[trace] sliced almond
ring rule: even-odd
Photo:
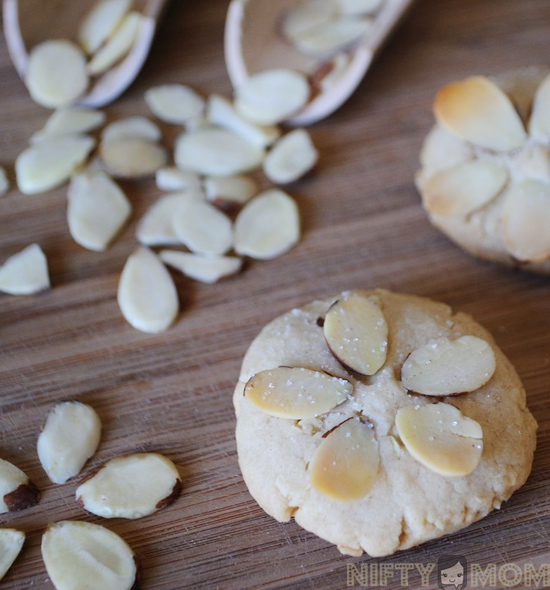
[[[287,194],[279,190],[270,190],[263,193],[248,203],[239,214],[235,223],[235,251],[239,254],[262,260],[275,258],[285,253],[298,243],[300,236],[300,217],[298,208],[294,200]]]
[[[87,67],[88,74],[92,76],[97,76],[107,71],[127,55],[133,46],[143,22],[144,18],[139,12],[134,11],[129,13],[103,47],[102,47],[93,56]]]
[[[49,578],[57,590],[75,590],[81,588],[84,580],[89,588],[105,590],[130,590],[137,588],[136,579],[138,574],[137,561],[133,551],[123,539],[113,532],[101,526],[85,522],[63,521],[49,525],[41,540],[42,555]]]
[[[296,113],[306,105],[310,97],[310,88],[306,77],[299,72],[283,69],[275,69],[265,71],[252,75],[242,84],[236,90],[235,108],[241,116],[255,123],[262,125],[274,125],[283,121]]]
[[[208,176],[229,176],[254,170],[260,166],[265,156],[264,150],[245,140],[241,136],[226,130],[214,128],[200,128],[194,132],[181,134],[176,142],[174,159],[180,169]]]
[[[319,446],[311,462],[309,472],[312,487],[319,492],[336,500],[345,502],[359,500],[368,494],[373,486],[379,469],[379,451],[372,424],[352,417],[328,433]]]
[[[235,176],[231,177],[207,177],[204,182],[204,186],[207,199],[213,204],[224,211],[231,212],[238,210],[257,194],[258,186],[256,182],[249,177],[243,176]]]
[[[323,372],[300,368],[279,367],[275,369],[262,371],[253,376],[245,386],[244,396],[254,407],[272,416],[297,420],[313,418],[319,415],[324,414],[348,399],[353,394],[353,386],[349,381],[329,375]]]
[[[176,251],[164,250],[160,252],[160,257],[163,262],[187,276],[198,281],[209,284],[217,283],[220,280],[236,274],[242,269],[242,259],[235,257],[216,257],[192,254]]]
[[[67,40],[50,40],[42,43],[33,48],[28,59],[25,81],[28,89],[33,100],[44,107],[55,108],[70,104],[82,95],[86,90],[89,83],[84,55],[77,46]]]
[[[425,406],[408,406],[400,409],[396,416],[396,424],[399,435],[406,448],[413,458],[432,471],[443,476],[464,476],[473,472],[477,467],[481,458],[483,447],[483,436],[482,429],[479,423],[465,416],[455,407],[449,404],[438,403]]]
[[[372,20],[365,18],[361,19],[343,17],[322,25],[309,29],[305,32],[294,37],[293,41],[297,48],[303,53],[317,57],[328,56],[347,48],[356,43],[371,31],[373,27]]]
[[[377,11],[383,4],[384,0],[337,0],[340,12],[343,14],[352,16],[366,14],[371,14]]]
[[[338,4],[337,0],[302,0],[286,13],[282,23],[282,30],[284,35],[291,41],[308,30],[327,23],[334,19],[337,16]]]
[[[39,491],[26,474],[14,465],[0,458],[0,514],[19,511],[23,510],[36,505],[39,500]]]
[[[542,262],[550,258],[550,233],[548,229],[550,225],[550,185],[534,180],[528,180],[515,185],[506,196],[502,216],[502,233],[507,249],[517,260],[529,262]]]
[[[328,91],[340,84],[351,62],[351,58],[349,54],[345,52],[342,52],[337,54],[329,60],[321,64],[311,77],[312,85],[322,92]]]
[[[148,333],[159,333],[165,331],[175,320],[179,311],[179,302],[177,292],[173,281],[169,273],[156,255],[148,249],[142,247],[137,249],[128,259],[123,270],[118,287],[118,303],[123,314],[128,323],[138,330]]]
[[[79,42],[88,54],[94,54],[107,40],[114,32],[130,8],[131,0],[99,0],[87,14],[81,24],[79,32]]]
[[[44,470],[52,482],[58,484],[63,484],[79,473],[89,459],[93,456],[100,442],[101,430],[101,423],[98,415],[89,405],[76,401],[68,401],[56,404],[50,409],[43,428],[38,438],[37,449],[39,460]]]
[[[166,164],[168,157],[165,148],[148,140],[137,137],[122,138],[101,143],[99,153],[106,170],[115,177],[131,179],[152,176]]]
[[[275,183],[281,184],[285,184],[296,181],[312,169],[315,165],[318,159],[318,153],[308,133],[302,129],[296,129],[286,135],[275,144],[264,161],[263,169],[268,179]]]
[[[180,241],[192,251],[199,254],[214,255],[221,255],[230,250],[233,244],[233,228],[231,220],[223,213],[207,202],[196,199],[188,199],[178,210],[174,218],[174,230]]]
[[[174,229],[174,221],[177,211],[184,205],[187,200],[192,199],[203,200],[204,197],[199,193],[191,192],[184,193],[176,193],[164,196],[158,199],[149,209],[143,217],[138,225],[137,232],[137,239],[141,244],[150,246],[177,245],[182,243]]]
[[[522,121],[509,98],[495,83],[482,76],[474,76],[461,81],[450,83],[439,91],[434,102],[434,112],[439,124],[461,138],[485,149],[500,151],[510,151],[518,148],[525,142],[526,134]]]
[[[324,335],[330,350],[340,363],[351,370],[363,375],[373,375],[383,366],[386,360],[388,341],[388,326],[383,313],[378,303],[371,298],[358,293],[346,294],[334,304],[326,314],[323,327]]]
[[[85,161],[94,146],[94,140],[90,137],[83,135],[71,135],[45,139],[27,149],[18,156],[15,163],[16,177],[19,190],[25,194],[35,194],[48,191],[66,182],[79,165]]]
[[[204,110],[205,102],[203,98],[196,92],[188,86],[176,84],[170,84],[151,88],[145,94],[145,101],[152,112],[160,119],[168,123],[180,125],[185,124],[188,120],[201,115]]]
[[[59,109],[54,112],[47,121],[43,129],[32,136],[30,142],[34,143],[43,139],[58,136],[83,134],[93,130],[99,127],[104,123],[106,116],[102,111],[77,107]]]
[[[474,151],[471,145],[445,129],[439,125],[435,125],[425,139],[423,145],[420,157],[420,161],[426,175],[428,177],[439,171],[454,167],[460,164],[466,163],[474,158]]]
[[[403,366],[401,376],[403,385],[409,390],[423,395],[434,396],[444,396],[461,394],[475,391],[487,383],[492,377],[496,369],[496,361],[494,353],[489,343],[482,339],[472,336],[463,336],[453,341],[446,338],[440,338],[432,341],[426,345],[417,349],[408,357]]]
[[[0,197],[6,195],[10,187],[10,185],[5,168],[2,166],[0,166]]]
[[[18,556],[23,546],[25,539],[25,534],[22,532],[14,529],[0,528],[0,581],[1,581]]]
[[[193,173],[185,172],[175,167],[166,167],[158,170],[156,174],[156,184],[159,189],[165,191],[183,191],[200,192],[202,189],[199,176]]]
[[[76,491],[77,503],[87,511],[105,518],[118,518],[137,519],[151,514],[173,503],[181,492],[182,484],[179,473],[173,462],[160,454],[152,453],[140,453],[116,458],[107,462],[81,484]]]
[[[550,138],[550,74],[541,83],[535,95],[533,102],[532,111],[529,123],[529,132],[532,137],[541,141],[547,142]]]
[[[33,244],[6,260],[0,268],[0,291],[12,295],[27,295],[34,294],[49,288],[50,284],[47,261],[45,256],[39,245]]]
[[[509,175],[513,182],[518,183],[525,181],[542,181],[543,183],[550,184],[550,149],[544,145],[537,143],[527,143],[522,149],[508,156],[506,160],[509,170]]]
[[[73,176],[68,192],[68,203],[67,216],[68,224],[71,235],[76,242],[85,248],[95,251],[104,251],[118,234],[130,217],[132,210],[130,203],[123,192],[113,180],[103,172],[89,170]]]
[[[235,133],[244,139],[261,148],[267,147],[273,144],[280,135],[280,130],[275,126],[265,126],[257,125],[245,119],[238,114],[230,101],[223,97],[218,95],[210,95],[207,106],[207,120],[211,123]]]
[[[162,135],[158,126],[148,119],[140,116],[134,116],[113,122],[106,126],[102,132],[102,143],[106,143],[114,140],[138,138],[150,141],[155,143],[161,141]]]
[[[501,192],[508,180],[508,173],[506,168],[494,162],[486,160],[475,160],[438,172],[429,179],[423,187],[424,203],[428,210],[433,214],[445,216],[465,216],[487,205]]]

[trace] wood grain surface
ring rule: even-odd
[[[0,455],[25,470],[42,490],[41,504],[31,510],[0,518],[0,524],[18,527],[29,535],[24,550],[1,586],[7,590],[52,589],[40,556],[40,538],[48,522],[73,518],[105,524],[129,541],[143,563],[143,589],[345,588],[347,563],[369,563],[369,558],[343,558],[336,548],[297,527],[296,523],[279,524],[263,513],[246,490],[237,463],[231,395],[246,348],[265,323],[294,306],[350,288],[378,286],[434,298],[469,313],[491,331],[520,374],[527,390],[529,406],[540,424],[534,470],[526,485],[500,510],[462,532],[374,563],[434,562],[441,553],[461,554],[478,563],[550,562],[550,280],[493,266],[468,257],[428,224],[413,184],[420,144],[432,121],[430,106],[435,90],[447,81],[473,73],[496,73],[524,65],[549,63],[550,3],[536,0],[421,0],[349,103],[328,120],[310,129],[322,155],[318,171],[290,188],[303,213],[304,240],[291,253],[275,261],[249,264],[243,275],[218,285],[204,286],[176,276],[183,312],[177,324],[165,334],[153,337],[134,330],[122,319],[116,301],[117,283],[122,266],[135,245],[135,222],[159,194],[153,183],[123,184],[135,207],[134,219],[108,252],[100,255],[80,248],[71,239],[66,226],[66,187],[39,196],[23,196],[15,190],[0,200],[0,261],[36,241],[48,254],[53,290],[33,297],[0,296]],[[51,403],[74,397],[94,405],[104,424],[102,444],[87,469],[118,454],[138,450],[157,450],[175,461],[184,477],[182,498],[164,511],[137,521],[104,521],[84,514],[74,501],[75,482],[52,486],[39,465],[35,449],[38,430]],[[127,94],[108,109],[109,117],[148,114],[142,93],[151,85],[173,81],[187,83],[206,93],[231,91],[224,66],[222,38],[227,0],[173,0],[145,69]],[[0,162],[10,167],[32,133],[41,128],[49,113],[32,103],[10,63],[4,41],[0,39]],[[398,575],[388,581],[388,589],[401,587]],[[414,574],[409,587],[420,588],[420,576]],[[176,130],[167,130],[167,141],[172,142]]]

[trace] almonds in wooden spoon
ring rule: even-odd
[[[269,180],[278,184],[285,184],[296,181],[312,169],[318,160],[318,153],[308,133],[302,129],[296,129],[277,141],[269,153],[264,162],[264,171]]]
[[[205,102],[203,98],[192,89],[187,86],[175,84],[152,87],[145,94],[145,101],[152,112],[160,119],[165,122],[178,125],[184,124],[189,120],[201,115],[205,106]]]
[[[310,29],[294,37],[293,41],[296,47],[305,54],[317,57],[327,57],[337,52],[348,48],[356,43],[368,34],[372,30],[373,26],[372,20],[367,18],[353,18],[343,17]]]
[[[465,476],[473,472],[479,464],[483,448],[483,432],[479,423],[465,416],[455,407],[449,404],[439,403],[425,406],[408,406],[400,409],[396,416],[396,424],[399,435],[406,448],[413,458],[432,471],[441,475],[449,477]]]
[[[310,30],[317,27],[328,23],[338,16],[338,4],[333,0],[302,0],[294,5],[286,14],[282,22],[282,33],[291,41]]]
[[[12,295],[27,295],[34,294],[49,288],[50,284],[47,261],[45,256],[39,245],[33,244],[6,260],[0,268],[0,291]]]
[[[68,401],[56,404],[50,409],[43,428],[38,438],[37,447],[38,455],[41,465],[51,481],[57,484],[63,484],[71,478],[78,474],[95,452],[100,442],[101,430],[101,422],[96,412],[89,405],[76,401]]]
[[[372,424],[357,418],[350,418],[331,431],[324,437],[311,462],[309,470],[310,480],[313,488],[319,492],[336,500],[346,502],[357,500],[367,495],[374,484],[378,472],[379,462],[379,451]]]
[[[385,0],[337,0],[338,7],[340,12],[345,15],[355,15],[353,16],[368,14],[372,14],[378,10],[383,4]]]
[[[18,556],[23,546],[25,539],[25,533],[22,532],[15,529],[4,528],[0,528],[0,581],[1,581]]]
[[[445,396],[471,392],[480,388],[492,378],[496,368],[496,360],[492,347],[484,340],[473,336],[467,335],[454,340],[443,338],[436,339],[412,352],[404,363],[401,376],[403,385],[410,391],[430,396]]]
[[[25,473],[15,466],[7,461],[0,459],[0,514],[19,511],[23,510],[36,505],[38,503],[40,494],[38,490]]]
[[[131,4],[131,0],[99,0],[87,14],[81,23],[78,35],[80,43],[88,54],[95,54],[100,48],[113,34],[130,8]]]
[[[152,453],[140,453],[116,458],[104,464],[78,487],[76,494],[78,504],[87,511],[105,518],[118,518],[137,519],[151,514],[169,505],[179,496],[182,486],[180,475],[174,463],[160,454]]]
[[[123,539],[113,532],[101,526],[85,522],[69,521],[63,521],[49,525],[43,536],[41,547],[43,560],[49,577],[56,590],[75,590],[81,588],[84,579],[89,588],[105,590],[131,590],[137,588],[136,581],[138,574],[137,561],[133,551]]]
[[[333,408],[346,400],[353,392],[353,385],[347,380],[332,376],[323,372],[300,368],[279,367],[275,369],[262,371],[253,376],[246,384],[244,392],[245,398],[255,407],[263,412],[275,417],[299,420],[312,418],[328,412]]]

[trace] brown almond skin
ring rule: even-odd
[[[160,510],[170,505],[177,499],[180,494],[182,490],[182,484],[181,480],[177,479],[172,491],[170,495],[156,504],[156,508]]]
[[[214,198],[210,203],[222,211],[230,215],[237,214],[243,206],[242,204],[227,198],[221,197],[222,196]]]
[[[9,512],[15,512],[23,510],[36,505],[39,501],[40,493],[37,487],[30,480],[25,484],[21,484],[18,488],[4,496],[3,499],[7,507]]]

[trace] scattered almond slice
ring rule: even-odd
[[[265,71],[252,75],[236,89],[235,109],[244,118],[261,125],[275,125],[295,114],[306,105],[310,97],[310,88],[306,77],[299,72],[283,69],[276,69]]]
[[[256,408],[267,414],[277,417],[297,420],[313,418],[326,413],[349,398],[353,392],[353,385],[347,380],[335,377],[323,372],[300,368],[279,367],[275,369],[262,371],[256,374],[247,382],[244,392],[245,398]]]
[[[540,141],[547,142],[550,138],[550,74],[541,83],[535,95],[533,102],[531,115],[529,123],[529,132],[531,136]]]
[[[265,154],[263,149],[245,140],[240,136],[227,130],[215,128],[200,128],[194,132],[181,134],[176,142],[174,158],[177,166],[181,169],[207,176],[229,176],[246,172],[253,170],[261,166]]]
[[[84,162],[94,147],[94,140],[90,137],[83,135],[72,135],[45,139],[28,148],[17,157],[15,165],[17,184],[20,191],[25,194],[35,194],[48,191],[61,185],[67,181],[75,170]]]
[[[461,81],[450,83],[439,91],[434,102],[434,113],[439,124],[461,138],[483,148],[498,151],[510,151],[518,148],[525,142],[526,134],[522,121],[509,98],[495,83],[482,76],[474,76]]]
[[[131,179],[152,176],[166,164],[168,157],[165,148],[151,141],[137,137],[130,137],[101,142],[99,153],[106,170],[115,177]]]
[[[150,110],[160,119],[168,123],[179,125],[185,124],[189,120],[202,114],[205,106],[205,102],[203,98],[192,89],[187,86],[176,84],[166,85],[151,88],[145,94],[145,100]]]
[[[105,590],[131,590],[137,588],[136,581],[138,574],[137,559],[129,545],[115,533],[101,526],[85,522],[63,521],[49,525],[42,538],[41,551],[48,575],[56,590],[74,590],[82,587],[83,580],[91,588]]]
[[[346,502],[358,500],[367,495],[373,487],[379,469],[379,450],[372,425],[357,418],[350,418],[328,433],[322,441],[311,461],[309,472],[312,487],[319,492],[336,500]]]
[[[167,330],[177,317],[179,310],[179,302],[177,292],[170,274],[156,255],[148,249],[143,247],[136,249],[128,259],[123,270],[118,287],[117,300],[125,319],[136,329],[148,333],[159,333]]]
[[[301,34],[294,37],[293,41],[297,48],[303,53],[317,57],[327,56],[347,48],[356,43],[368,33],[372,30],[373,22],[369,19],[348,18],[344,17],[308,30]]]
[[[298,243],[300,236],[300,215],[295,201],[287,194],[279,190],[268,190],[249,202],[239,214],[235,223],[235,251],[239,254],[262,260],[273,259],[285,253]]]
[[[113,180],[103,172],[97,171],[87,171],[74,175],[69,186],[67,216],[68,224],[71,235],[76,242],[85,248],[95,251],[104,251],[118,234],[130,217],[132,210],[130,203],[123,192]]]
[[[483,447],[483,436],[482,429],[479,423],[465,416],[455,407],[449,404],[438,403],[425,406],[408,406],[400,409],[396,416],[396,424],[399,435],[406,448],[413,458],[426,467],[437,474],[450,477],[455,476],[464,476],[473,472],[477,467],[481,458]]]
[[[91,55],[97,52],[100,48],[111,36],[119,25],[130,8],[132,0],[99,0],[87,14],[81,24],[79,32],[79,42],[87,53]]]
[[[384,0],[337,0],[340,12],[345,15],[352,16],[367,14],[371,14],[377,11],[383,4]]]
[[[174,230],[180,241],[194,253],[209,255],[222,255],[231,249],[233,242],[233,227],[230,219],[215,207],[205,201],[197,199],[188,199],[178,210],[174,218]]]
[[[4,196],[8,191],[10,187],[10,185],[5,168],[2,166],[0,166],[0,197]]]
[[[163,262],[179,271],[185,275],[195,280],[208,284],[212,284],[230,276],[237,274],[242,269],[242,259],[235,257],[216,257],[192,254],[176,251],[164,250],[160,252],[160,257]]]
[[[472,336],[463,336],[453,341],[446,338],[439,338],[415,350],[407,359],[402,368],[401,376],[403,385],[410,391],[427,396],[445,396],[462,394],[472,392],[482,387],[491,379],[496,369],[496,361],[494,353],[489,343],[479,338]]]
[[[184,191],[199,192],[202,190],[201,183],[199,176],[193,173],[185,172],[175,167],[166,167],[158,170],[156,174],[156,184],[159,189],[165,191]]]
[[[22,532],[15,529],[0,528],[0,581],[1,581],[16,559],[21,551],[25,540],[25,534]]]
[[[25,81],[27,87],[33,100],[44,107],[55,108],[70,104],[82,95],[87,89],[89,80],[86,71],[86,64],[84,55],[77,46],[67,40],[50,40],[42,43],[33,48],[29,56],[26,72]]]
[[[207,198],[210,202],[223,211],[232,212],[238,210],[257,194],[258,186],[256,182],[249,177],[243,176],[235,176],[231,177],[207,177],[204,181],[204,186]]]
[[[39,491],[26,474],[14,465],[0,458],[0,514],[19,511],[23,510],[36,505],[39,500]]]
[[[528,180],[514,186],[505,197],[502,218],[502,233],[507,249],[517,260],[529,262],[542,262],[550,258],[550,233],[548,229],[550,225],[550,186],[546,183],[534,180]]]
[[[427,178],[437,172],[471,161],[474,157],[474,151],[471,145],[445,129],[439,125],[435,125],[425,139],[423,145],[420,157],[420,162]]]
[[[103,518],[118,518],[137,519],[151,514],[173,503],[180,493],[182,486],[180,475],[174,463],[162,455],[154,453],[141,453],[115,458],[104,464],[80,485],[76,491],[77,502],[85,510]]]
[[[138,138],[150,141],[155,143],[161,141],[162,135],[158,126],[148,119],[140,116],[135,116],[116,121],[111,123],[104,128],[102,132],[102,143],[110,142],[114,140]]]
[[[302,129],[296,129],[277,141],[265,159],[263,167],[265,173],[269,180],[275,183],[281,184],[285,184],[296,181],[312,169],[315,165],[318,159],[318,153],[308,133]]]
[[[386,360],[388,341],[388,327],[382,311],[378,303],[371,298],[358,293],[351,293],[344,296],[332,305],[325,317],[323,328],[326,341],[332,353],[343,366],[362,375],[374,375],[384,364]]]
[[[101,422],[96,412],[90,406],[77,401],[68,401],[56,404],[50,409],[43,428],[38,438],[37,449],[39,460],[44,470],[52,482],[58,484],[64,484],[71,478],[77,475],[95,452],[100,442],[101,430]]]
[[[87,67],[88,74],[92,76],[97,76],[107,71],[124,57],[128,54],[135,42],[144,18],[139,12],[133,11],[128,14],[113,34],[104,45],[93,56]]]
[[[0,291],[12,295],[27,295],[34,294],[49,288],[50,284],[47,261],[45,256],[39,245],[33,244],[6,260],[0,268]]]
[[[291,42],[295,37],[304,33],[310,29],[327,23],[334,19],[337,15],[338,3],[334,0],[302,0],[295,5],[285,16],[282,23],[282,32]]]
[[[488,160],[474,160],[441,171],[433,175],[425,184],[423,188],[424,202],[427,209],[433,214],[445,216],[465,216],[487,205],[502,191],[508,180],[508,173],[505,167]]]
[[[50,117],[42,130],[34,134],[31,138],[31,143],[58,136],[75,135],[86,133],[100,127],[105,121],[105,114],[101,111],[78,107],[72,107],[56,110]]]
[[[160,198],[152,205],[143,217],[138,225],[137,232],[137,239],[141,244],[151,246],[176,245],[181,244],[180,240],[177,236],[174,229],[174,220],[178,210],[187,200],[192,199],[202,200],[205,198],[199,193],[191,192],[187,193],[176,193],[167,195]]]
[[[244,139],[261,148],[267,147],[273,144],[280,135],[280,130],[275,126],[263,126],[257,125],[245,119],[238,114],[230,101],[225,98],[218,95],[210,95],[207,105],[207,120],[211,123],[235,133]]]

